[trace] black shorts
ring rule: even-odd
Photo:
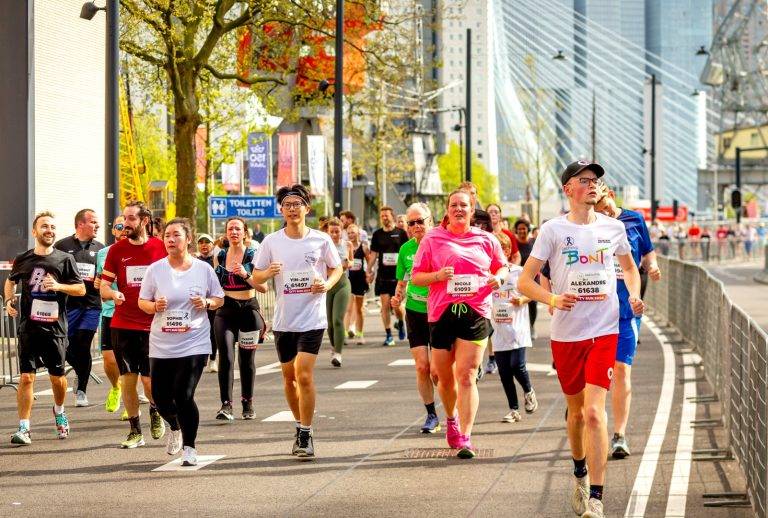
[[[451,350],[455,340],[460,339],[471,341],[482,340],[490,336],[492,329],[490,320],[480,315],[470,305],[461,303],[446,308],[436,323],[429,322],[430,334],[430,345],[436,349]]]
[[[18,336],[18,346],[20,373],[35,373],[37,369],[44,366],[51,376],[63,376],[65,372],[65,363],[68,340],[66,336],[58,337],[42,333],[29,333],[21,332]]]
[[[297,356],[298,352],[302,352],[317,355],[320,349],[324,335],[325,329],[318,329],[302,332],[290,332],[274,331],[275,343],[279,361],[282,363],[289,363]]]
[[[101,316],[100,347],[101,351],[112,350],[112,340],[111,323],[112,317]]]
[[[364,274],[363,276],[355,275],[350,275],[349,278],[351,287],[351,291],[352,295],[359,296],[364,296],[369,290],[369,285],[365,279]]]
[[[427,313],[422,313],[406,308],[406,325],[409,344],[411,348],[419,346],[428,346],[430,343],[430,326],[429,326]]]
[[[385,294],[392,296],[394,296],[396,291],[397,283],[396,279],[391,280],[389,279],[381,279],[377,277],[376,282],[375,280],[374,295],[379,296]]]
[[[120,375],[131,374],[139,374],[143,376],[150,376],[149,355],[149,332],[135,330],[121,329],[117,329],[113,328],[111,331],[112,345],[116,361],[119,369]]]

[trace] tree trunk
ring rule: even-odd
[[[185,95],[183,99],[174,96],[175,119],[174,138],[176,153],[176,216],[189,218],[192,222],[196,222],[196,162],[195,135],[200,122],[199,106],[196,89],[196,76],[193,71],[179,73],[181,90]]]

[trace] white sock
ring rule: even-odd
[[[28,419],[20,419],[19,423],[21,428],[28,430],[30,430],[30,420]]]
[[[54,408],[54,410],[56,414],[62,414],[64,411],[64,405],[56,405],[55,403]]]

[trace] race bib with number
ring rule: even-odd
[[[601,271],[583,272],[573,271],[569,273],[567,278],[568,286],[568,292],[576,295],[578,301],[600,301],[605,300],[608,294],[608,273],[605,269]]]
[[[240,348],[245,349],[255,349],[258,347],[260,330],[255,330],[246,332],[242,331],[239,332],[238,343]]]
[[[315,276],[315,273],[311,270],[303,270],[301,271],[290,271],[285,273],[284,294],[290,294],[309,293]]]
[[[495,323],[513,323],[513,306],[508,297],[508,292],[499,292],[497,291],[493,293],[492,304],[492,316]]]
[[[384,253],[383,256],[383,265],[388,266],[395,266],[397,265],[398,257],[398,253]]]
[[[57,321],[59,316],[58,301],[47,301],[36,299],[32,300],[30,319],[36,321],[49,323]]]
[[[140,287],[146,273],[148,266],[130,266],[126,267],[126,279],[128,286],[135,287]]]
[[[363,260],[360,258],[357,258],[353,259],[352,264],[350,270],[353,271],[358,271],[362,270],[362,264]]]
[[[186,310],[166,310],[161,315],[161,331],[169,333],[183,333],[189,331],[191,327],[191,320],[190,311]]]
[[[453,278],[449,279],[447,288],[449,293],[455,296],[470,295],[477,293],[479,284],[477,275],[471,274],[464,274],[460,275],[454,275]]]
[[[82,263],[78,262],[77,265],[78,271],[83,281],[93,281],[95,277],[95,265],[88,263]]]
[[[615,257],[614,258],[613,263],[616,277],[619,281],[624,279],[624,273],[622,268],[618,261],[617,261]]]

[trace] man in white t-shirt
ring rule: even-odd
[[[643,304],[640,298],[640,276],[633,259],[623,223],[595,212],[594,207],[597,201],[599,178],[604,175],[604,169],[598,164],[580,160],[567,166],[561,176],[563,190],[569,200],[570,212],[543,224],[518,284],[521,294],[554,308],[551,330],[552,353],[559,381],[568,405],[567,431],[575,466],[576,487],[571,500],[573,511],[580,516],[603,517],[602,497],[608,451],[608,442],[605,403],[612,376],[618,338],[619,302],[616,293],[616,276],[614,261],[619,261],[629,293],[629,302],[636,315],[642,314]],[[535,282],[534,278],[546,262],[550,264],[552,293]]]
[[[276,292],[276,304],[272,327],[283,376],[286,399],[296,421],[296,435],[292,451],[299,459],[308,460],[314,458],[314,451],[311,426],[315,405],[315,388],[313,378],[313,370],[327,324],[325,294],[341,277],[343,269],[338,252],[329,235],[307,227],[305,221],[310,208],[310,194],[304,186],[298,184],[278,190],[276,197],[286,223],[284,228],[266,236],[253,262],[255,268],[252,275],[255,283],[263,283],[273,278]]]

